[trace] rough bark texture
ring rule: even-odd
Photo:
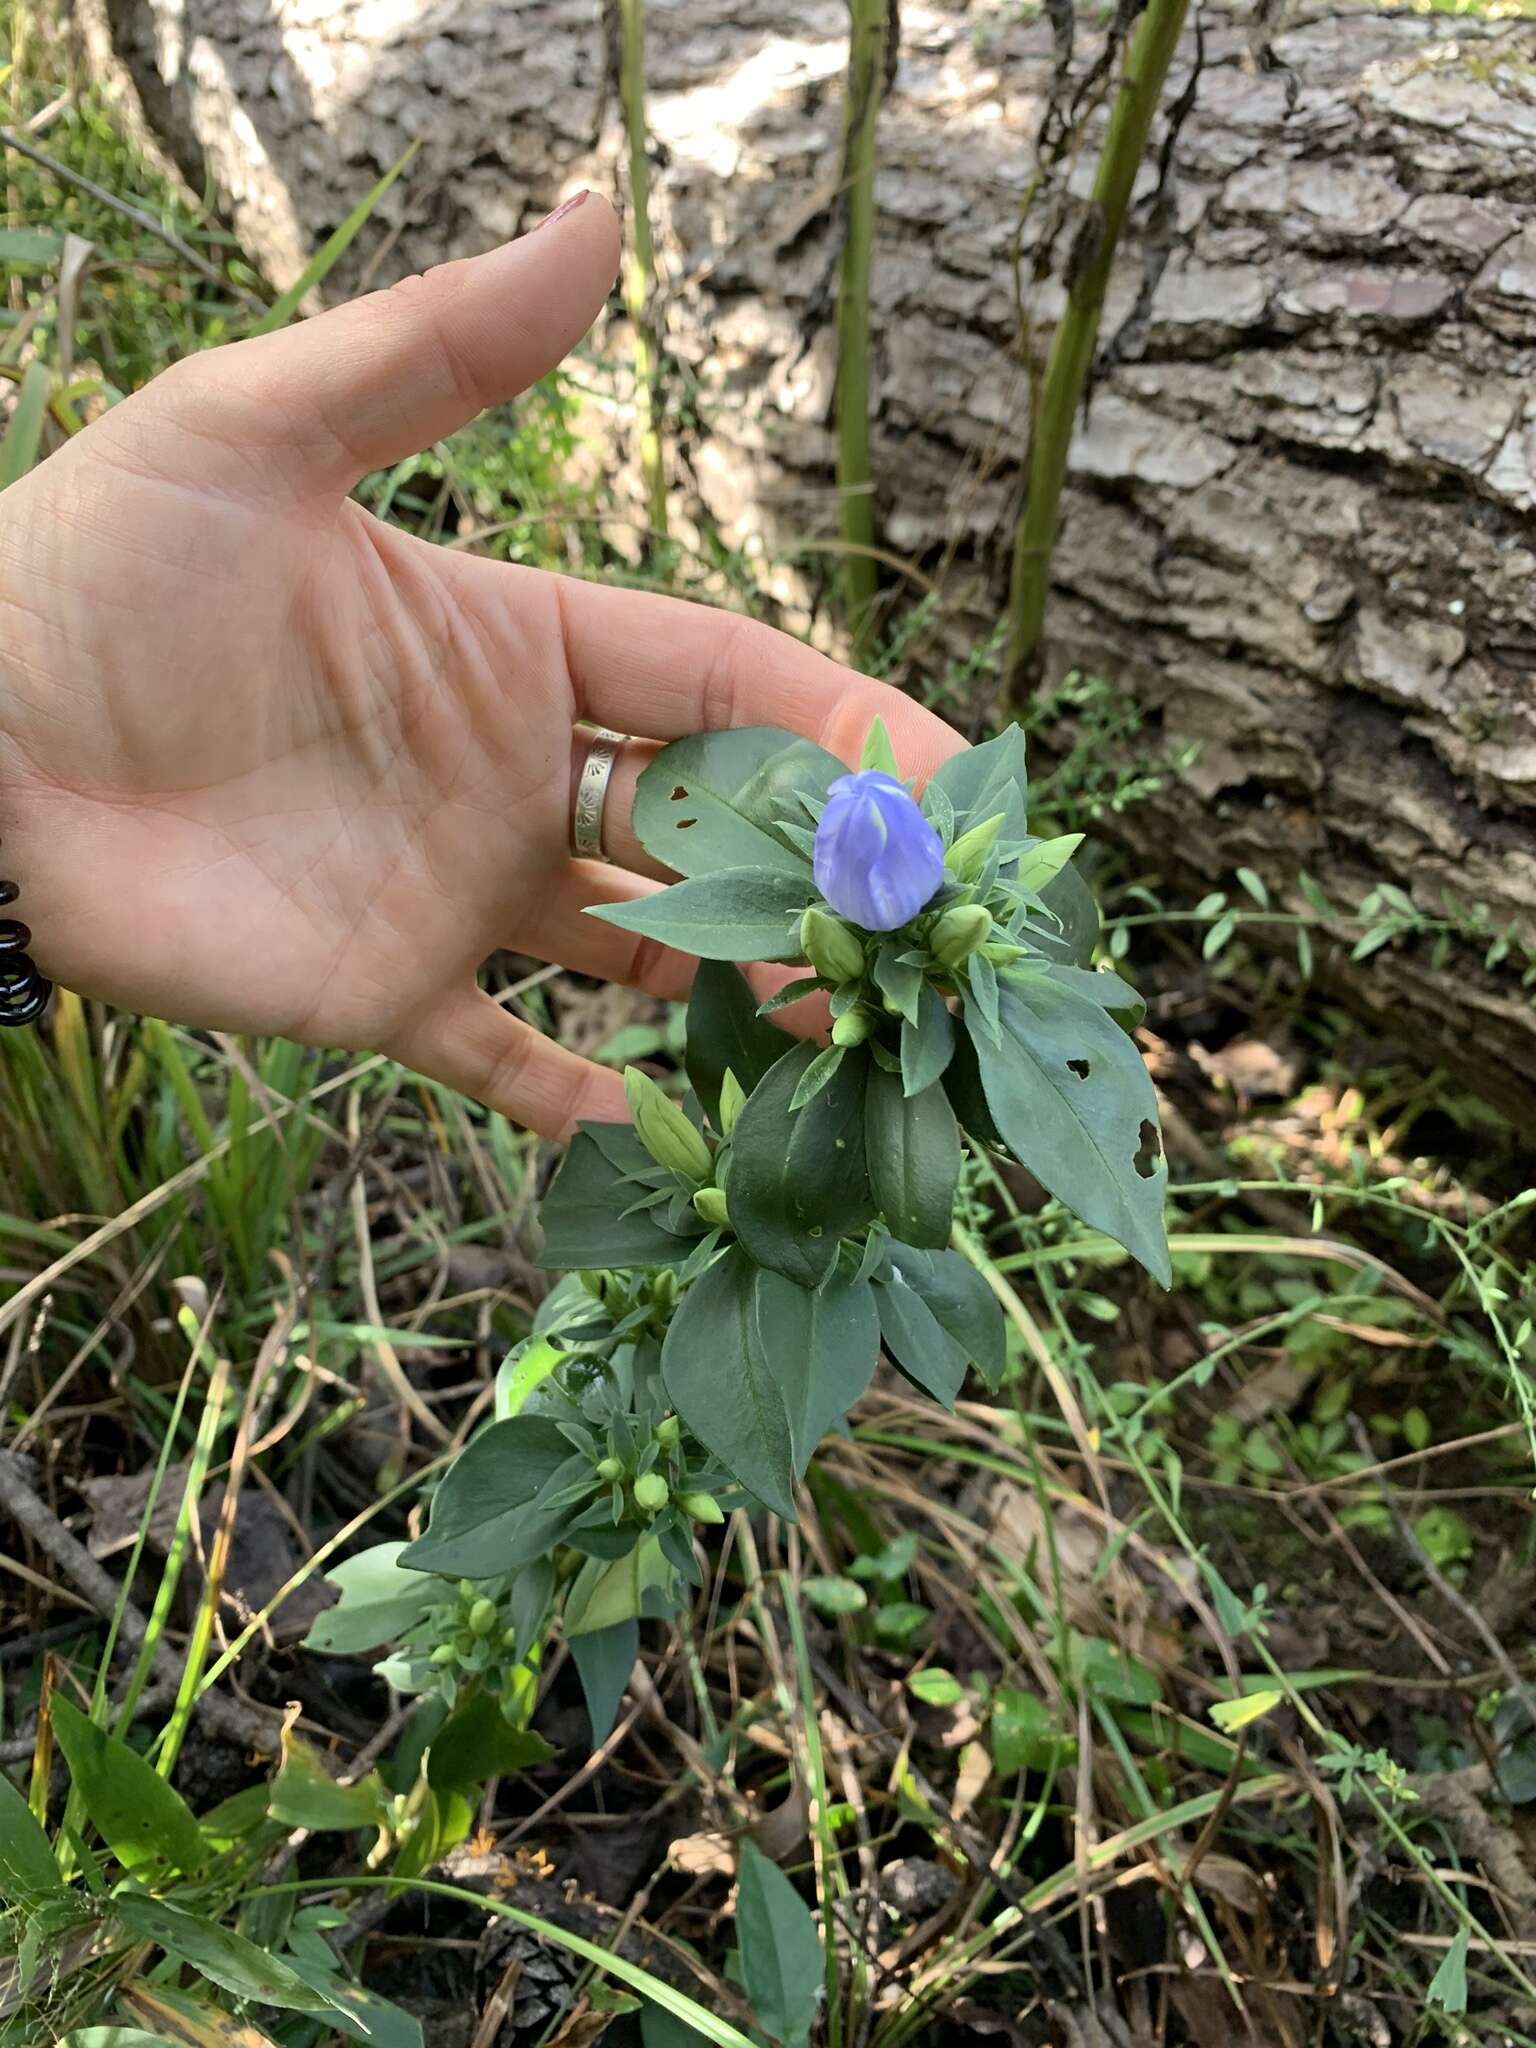
[[[1201,741],[1197,763],[1131,821],[1161,862],[1218,877],[1247,862],[1289,900],[1302,864],[1344,903],[1386,879],[1434,913],[1446,887],[1536,944],[1536,61],[1536,27],[1345,12],[1298,21],[1257,65],[1242,24],[1213,16],[1193,111],[1180,137],[1171,207],[1143,206],[1117,270],[1104,331],[1118,339],[1074,448],[1051,626],[1055,654],[1127,686],[1172,739]],[[156,131],[195,180],[207,170],[252,248],[279,284],[411,138],[427,139],[420,165],[384,206],[397,237],[375,261],[381,279],[512,233],[579,180],[613,183],[618,141],[596,0],[82,0],[97,59],[115,51]],[[842,0],[650,0],[648,73],[667,344],[699,381],[684,480],[728,537],[761,551],[766,592],[793,615],[830,564],[802,544],[836,531],[831,432],[840,86],[848,39]],[[880,133],[873,370],[880,525],[886,546],[942,576],[950,644],[984,638],[998,617],[1027,406],[1011,266],[1050,58],[1048,32],[1000,6],[908,3]],[[1468,951],[1437,972],[1423,942],[1377,955],[1351,972],[1350,994],[1464,1073],[1523,1116],[1536,1114],[1536,1016],[1509,965],[1489,977]],[[1031,318],[1049,324],[1050,286],[1030,294]]]

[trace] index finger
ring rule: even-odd
[[[568,666],[581,717],[627,733],[663,740],[738,726],[778,726],[817,742],[840,759],[856,765],[865,734],[876,715],[885,722],[902,773],[923,779],[967,744],[945,721],[892,687],[838,664],[785,633],[740,615],[661,595],[554,576]]]

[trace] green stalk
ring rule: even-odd
[[[1109,123],[1091,197],[1092,214],[1069,285],[1067,305],[1054,335],[1032,428],[1026,494],[1013,552],[1003,670],[1006,697],[1016,700],[1038,674],[1045,611],[1070,440],[1094,356],[1108,281],[1134,184],[1188,9],[1188,0],[1150,0],[1128,48],[1119,92]]]
[[[666,474],[657,419],[657,364],[648,301],[655,275],[654,253],[649,214],[649,171],[645,101],[645,0],[619,0],[620,39],[620,96],[628,149],[628,179],[631,217],[624,268],[624,297],[633,337],[636,432],[652,537],[665,537],[668,521]]]
[[[870,298],[874,227],[874,181],[877,123],[886,59],[889,0],[849,0],[851,28],[842,146],[847,211],[837,310],[837,366],[836,381],[837,471],[844,556],[842,578],[845,607],[858,659],[868,652],[878,591],[869,419]]]

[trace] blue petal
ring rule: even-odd
[[[943,881],[943,844],[908,792],[883,771],[870,770],[840,778],[832,784],[815,837],[815,880],[825,899],[839,915],[870,931],[890,931],[908,922],[926,905]]]

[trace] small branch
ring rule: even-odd
[[[668,524],[667,480],[658,420],[658,355],[652,304],[655,282],[655,259],[651,228],[649,163],[647,151],[644,0],[618,0],[620,99],[627,144],[630,229],[624,272],[624,298],[632,330],[636,432],[651,529],[665,538]]]
[[[1086,217],[1068,262],[1068,302],[1053,339],[1031,438],[1025,501],[1015,536],[1003,668],[1005,697],[1020,696],[1038,670],[1051,563],[1071,437],[1093,361],[1112,263],[1165,82],[1183,26],[1190,0],[1150,0],[1128,49],[1120,89],[1110,119]]]
[[[846,223],[838,292],[836,382],[837,468],[842,536],[846,549],[842,574],[845,607],[857,658],[867,652],[878,593],[875,508],[871,465],[869,413],[870,299],[873,246],[877,119],[885,75],[888,35],[888,0],[849,0],[851,21],[843,135],[842,173],[846,200]]]
[[[62,163],[8,129],[0,128],[0,144],[38,165],[62,183],[81,191],[171,248],[186,263],[225,294],[237,298],[252,307],[266,311],[261,301],[229,280],[191,246],[147,212],[122,199]]]
[[[122,1598],[122,1587],[63,1525],[26,1481],[21,1462],[9,1452],[0,1451],[0,1498],[8,1515],[54,1563],[103,1616],[112,1616]],[[209,1730],[244,1749],[278,1754],[283,1719],[279,1713],[237,1702],[216,1694],[206,1694],[199,1702],[200,1715]],[[149,1632],[145,1616],[130,1600],[122,1605],[121,1637],[126,1644],[137,1649]],[[181,1659],[163,1641],[154,1648],[153,1669],[174,1693],[181,1674]]]

